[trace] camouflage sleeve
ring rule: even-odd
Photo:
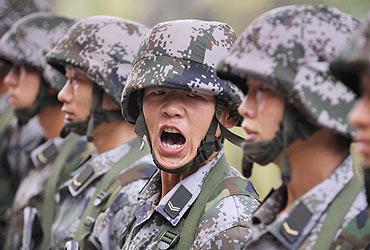
[[[245,247],[250,239],[251,227],[251,219],[253,211],[258,207],[259,202],[252,197],[240,195],[233,196],[229,196],[213,204],[207,205],[198,227],[197,235],[193,245],[192,249],[240,249]]]

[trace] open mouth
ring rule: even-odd
[[[179,131],[175,128],[165,128],[162,132],[160,136],[161,142],[164,147],[171,149],[179,149],[185,144],[186,140],[184,136],[182,135],[180,131]]]

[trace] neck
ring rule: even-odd
[[[291,180],[287,185],[288,197],[286,206],[284,210],[288,209],[293,203],[308,191],[323,181],[330,176],[349,153],[349,149],[342,145],[338,145],[334,135],[328,130],[321,129],[312,136],[304,140],[298,140],[290,146],[288,152],[291,165]]]
[[[200,167],[199,168],[192,170],[191,170],[186,173],[169,173],[162,170],[161,171],[161,186],[162,184],[161,198],[162,198],[170,191],[181,181],[198,170]],[[208,159],[202,166],[203,166],[217,155],[218,152],[213,152],[213,153]]]
[[[59,105],[46,105],[41,111],[38,115],[39,121],[43,129],[45,137],[49,140],[58,137],[64,125],[64,115],[62,111],[61,110]]]
[[[161,183],[162,187],[161,194],[161,198],[162,198],[170,191],[181,181],[186,178],[189,174],[175,174],[166,172],[162,170],[161,171]]]
[[[104,122],[97,127],[94,131],[94,143],[97,153],[102,153],[108,151],[117,147],[122,144],[124,144],[135,138],[136,136],[133,125],[132,125],[127,122],[117,121],[108,123]]]

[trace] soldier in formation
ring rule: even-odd
[[[241,100],[240,91],[214,75],[215,64],[226,54],[236,37],[232,28],[224,23],[193,20],[178,20],[158,24],[149,31],[139,49],[122,96],[122,107],[125,119],[135,124],[136,132],[148,141],[155,164],[159,169],[149,181],[139,195],[140,202],[131,228],[124,231],[125,241],[123,249],[209,249],[218,248],[231,249],[244,247],[249,240],[251,227],[250,220],[252,213],[259,204],[257,195],[252,184],[243,178],[226,160],[223,149],[224,138],[228,139],[231,132],[227,131],[240,121],[236,109]]]
[[[134,126],[123,119],[120,110],[120,97],[138,47],[147,30],[144,25],[120,18],[107,16],[95,16],[77,22],[47,55],[47,62],[61,72],[65,73],[68,80],[58,95],[58,99],[63,103],[62,109],[65,119],[65,129],[87,136],[95,145],[96,153],[93,154],[75,170],[70,179],[60,186],[57,196],[56,210],[51,231],[50,249],[64,249],[65,244],[71,240],[77,241],[80,249],[116,249],[119,244],[120,234],[133,215],[139,192],[154,171],[154,165],[146,147],[140,147],[140,141],[134,130]],[[98,216],[118,197],[116,204],[126,213],[117,213],[117,209],[110,209],[109,214]],[[102,232],[97,234],[91,234],[95,225],[95,231]]]
[[[366,164],[370,166],[367,133],[369,121],[368,100],[370,42],[368,37],[370,21],[366,21],[347,48],[329,65],[358,26],[356,19],[332,7],[303,5],[291,5],[269,11],[254,20],[237,40],[233,29],[226,23],[196,20],[177,20],[157,24],[150,30],[141,24],[113,16],[94,16],[78,21],[50,13],[32,14],[15,23],[0,41],[0,65],[9,97],[4,98],[5,107],[12,103],[17,123],[8,135],[12,113],[0,109],[0,138],[8,138],[1,141],[1,165],[10,170],[3,175],[11,177],[17,190],[12,207],[6,247],[10,249],[141,249],[361,249],[368,247],[370,229],[368,204],[362,178],[356,174],[349,147],[355,132],[347,120],[348,112],[354,107],[349,120],[358,130],[357,139]],[[249,178],[254,163],[265,165],[272,162],[280,166],[283,185],[271,192],[261,206],[253,185],[228,163],[223,148],[225,138],[244,149],[243,174]],[[244,140],[228,130],[241,124],[246,133]],[[370,189],[370,167],[364,167],[366,188]],[[364,94],[355,107],[356,95]],[[41,142],[42,134],[47,142],[38,147]]]
[[[16,113],[21,108],[23,113],[29,113],[30,117],[37,116],[40,122],[46,142],[32,151],[27,175],[21,181],[16,193],[10,215],[10,224],[5,249],[20,249],[21,246],[25,247],[36,246],[40,241],[42,233],[39,217],[42,213],[42,207],[45,182],[53,169],[51,163],[57,156],[64,142],[59,136],[60,131],[63,125],[63,115],[60,104],[57,100],[56,95],[65,82],[65,77],[47,65],[43,52],[50,50],[74,22],[74,20],[50,13],[40,12],[25,17],[18,21],[2,38],[0,42],[0,53],[2,58],[12,64],[11,69],[3,81],[8,87],[11,103],[16,109]],[[76,145],[68,145],[74,152],[73,157],[79,157],[83,148]],[[38,42],[39,36],[43,37],[42,43]],[[46,209],[52,211],[52,206]],[[33,232],[33,242],[30,240]]]
[[[242,126],[246,133],[244,147],[245,173],[251,173],[251,163],[256,162],[262,165],[273,162],[280,166],[283,185],[271,193],[253,215],[252,243],[247,247],[251,249],[328,249],[337,245],[336,239],[352,219],[356,217],[367,205],[361,178],[355,172],[349,148],[353,131],[346,118],[348,111],[352,108],[355,98],[355,94],[333,77],[329,70],[329,62],[348,39],[350,35],[357,27],[358,23],[354,18],[332,7],[302,5],[304,6],[287,6],[268,11],[253,21],[242,34],[228,55],[219,65],[218,73],[222,78],[230,79],[245,91],[246,96],[238,111],[244,118]]]
[[[369,152],[370,112],[369,98],[370,92],[370,42],[370,18],[369,14],[362,24],[360,28],[345,47],[332,62],[330,66],[333,74],[360,97],[358,101],[351,111],[348,118],[350,123],[357,129],[357,133],[355,137],[359,151],[363,157],[363,169],[365,183],[367,203],[370,204],[370,150]],[[345,245],[350,249],[367,249],[370,245],[370,211],[368,207],[360,212],[348,225],[337,241],[341,244]]]
[[[0,160],[1,164],[0,173],[0,181],[1,185],[0,198],[0,250],[4,244],[5,240],[5,236],[8,210],[11,206],[18,183],[17,176],[10,169],[9,162],[7,158],[7,153],[13,152],[12,157],[24,158],[25,156],[29,157],[29,153],[25,149],[35,138],[39,138],[41,136],[39,126],[24,126],[20,128],[17,123],[13,108],[6,93],[7,89],[3,81],[10,68],[10,63],[0,59]],[[24,16],[33,12],[49,10],[49,3],[46,1],[32,0],[0,0],[0,38],[4,35],[17,20]],[[14,138],[18,137],[18,144],[14,146]],[[10,139],[13,143],[13,147],[9,147],[9,143]],[[29,135],[31,134],[35,135],[35,137]]]

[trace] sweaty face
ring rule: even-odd
[[[284,109],[284,98],[273,89],[263,82],[258,80],[251,79],[247,81],[248,87],[248,92],[239,108],[239,112],[243,119],[242,127],[246,133],[244,140],[252,142],[271,140],[275,137],[275,135],[278,130],[283,117]]]
[[[8,73],[4,79],[4,83],[8,89],[7,93],[10,97],[10,102],[12,106],[16,109],[25,108],[30,108],[35,102],[37,98],[40,89],[41,81],[41,77],[37,71],[23,66],[17,65],[13,65]]]
[[[370,74],[364,74],[361,78],[362,93],[361,97],[355,106],[352,110],[349,115],[349,120],[352,125],[357,129],[357,134],[355,139],[358,144],[358,148],[360,152],[365,158],[366,164],[370,165]]]
[[[66,123],[71,122],[82,122],[86,120],[89,116],[92,102],[92,81],[88,78],[81,72],[75,69],[70,66],[66,66],[66,72],[67,82],[59,93],[58,96],[58,100],[63,103],[62,110],[65,114],[64,118]]]
[[[145,90],[143,100],[143,111],[154,154],[160,165],[168,169],[173,170],[181,167],[193,160],[197,154],[198,147],[200,146],[201,141],[205,136],[215,112],[215,97],[202,94],[196,94],[186,91],[154,87]]]

